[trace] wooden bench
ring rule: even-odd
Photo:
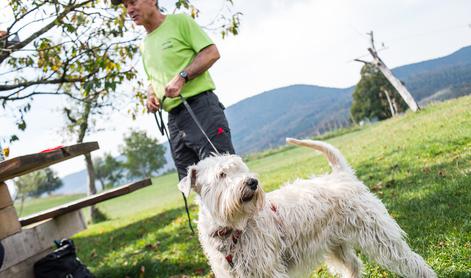
[[[35,262],[53,250],[53,241],[73,236],[87,227],[80,209],[109,199],[124,195],[147,186],[151,185],[151,179],[146,179],[132,183],[98,194],[94,195],[53,208],[25,217],[18,219],[17,213],[6,185],[4,181],[47,167],[51,165],[99,149],[98,142],[89,142],[61,148],[50,152],[27,155],[0,162],[0,241],[5,250],[5,258],[0,273],[0,278],[34,278],[33,267]]]

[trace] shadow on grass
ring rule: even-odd
[[[455,156],[451,154],[445,162],[428,163],[425,165],[412,161],[390,164],[377,161],[362,163],[357,169],[358,176],[365,180],[375,194],[379,196],[386,205],[390,214],[397,220],[402,229],[408,233],[408,241],[412,248],[429,262],[440,277],[471,277],[471,223],[469,216],[471,209],[471,176],[463,171],[463,167],[469,167],[470,157],[465,155],[461,156]]]
[[[118,277],[166,277],[186,275],[193,276],[200,276],[208,274],[209,268],[202,252],[196,235],[192,235],[187,223],[186,214],[183,208],[169,210],[156,215],[113,230],[109,232],[105,232],[90,236],[78,237],[74,239],[77,245],[80,259],[93,271],[96,276],[109,278]],[[193,218],[197,207],[192,205],[191,209]]]

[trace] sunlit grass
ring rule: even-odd
[[[471,277],[471,96],[430,106],[418,113],[410,113],[338,136],[326,139],[343,152],[359,176],[386,205],[390,213],[408,234],[411,247],[425,258],[441,277]],[[80,257],[98,277],[181,277],[185,275],[193,277],[210,277],[210,271],[197,239],[189,231],[181,197],[176,187],[177,179],[175,173],[153,179],[154,184],[150,187],[99,205],[113,220],[92,226],[75,237]],[[326,172],[329,168],[324,158],[306,148],[285,147],[249,157],[248,166],[260,176],[261,183],[266,191],[274,190],[284,183],[299,177],[305,177]],[[365,277],[397,277],[364,258],[365,266]],[[332,277],[321,268],[314,271],[312,277]],[[197,206],[191,206],[193,220],[197,215]]]

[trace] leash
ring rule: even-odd
[[[179,96],[184,106],[190,115],[193,120],[200,130],[208,142],[215,152],[216,154],[220,155],[220,153],[214,145],[202,127],[202,126],[198,120],[192,109],[188,103],[182,95]],[[159,130],[162,135],[167,137],[172,153],[174,154],[173,149],[168,132],[167,128],[166,128],[163,120],[162,111],[161,107],[158,111],[159,118],[157,118],[157,114],[153,113]],[[185,207],[188,219],[189,227],[193,234],[195,234],[194,230],[191,223],[191,219],[189,211],[187,199],[183,193],[182,194],[184,201]],[[162,107],[166,98],[165,95],[162,99],[161,106]]]
[[[159,130],[161,132],[162,136],[166,136],[168,140],[171,151],[174,154],[173,149],[168,132],[167,128],[165,126],[163,119],[162,113],[162,109],[159,109],[158,112],[159,118],[157,118],[157,114],[155,112],[153,113]],[[192,226],[191,221],[187,199],[183,192],[182,191],[182,196],[184,201],[186,213],[187,213],[188,223],[191,231],[194,236],[195,232]],[[159,121],[160,118],[160,123]]]
[[[183,104],[189,113],[193,120],[196,124],[204,136],[215,152],[216,154],[220,155],[219,151],[216,148],[204,130],[201,125],[197,118],[192,109],[185,99],[182,95],[179,95],[180,98]]]

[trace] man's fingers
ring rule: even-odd
[[[149,112],[155,113],[158,109],[154,107],[149,104],[147,106],[148,113]]]
[[[147,101],[147,107],[148,111],[152,112],[156,112],[160,107],[160,102],[154,97],[149,97],[149,99]]]
[[[149,107],[152,109],[157,109],[160,107],[154,103],[153,104],[152,102],[148,104],[148,108]]]

